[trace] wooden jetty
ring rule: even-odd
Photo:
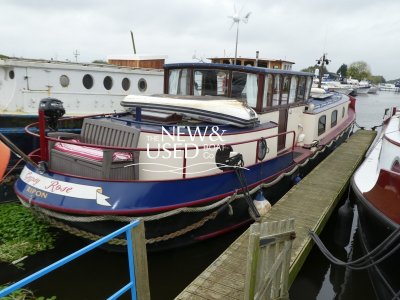
[[[294,229],[297,238],[293,241],[290,262],[288,285],[290,287],[306,259],[313,245],[308,233],[309,228],[319,234],[324,227],[336,205],[348,187],[350,177],[363,159],[366,152],[376,135],[374,131],[359,130],[322,162],[307,176],[276,203],[268,213],[262,222],[270,222],[293,218],[295,222]],[[245,295],[246,267],[249,239],[249,230],[247,230],[202,273],[175,298],[178,299],[244,299]]]

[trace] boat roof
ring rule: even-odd
[[[314,76],[314,74],[309,72],[305,72],[288,70],[275,69],[271,69],[260,67],[249,66],[231,65],[227,64],[209,63],[176,63],[172,64],[165,64],[164,67],[165,70],[174,69],[190,68],[205,69],[212,69],[231,70],[240,71],[250,73],[278,74],[300,75],[307,76]]]

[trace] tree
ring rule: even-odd
[[[107,64],[109,63],[105,61],[100,59],[99,59],[92,61],[92,63],[103,64]]]
[[[336,73],[340,75],[342,77],[347,77],[347,72],[348,68],[346,64],[342,64],[339,69],[338,69]]]
[[[359,80],[368,79],[371,77],[371,73],[369,65],[366,62],[362,61],[356,61],[358,62],[353,62],[349,67],[347,73],[347,75]]]
[[[386,83],[386,81],[384,77],[380,75],[372,75],[370,78],[371,82],[375,84],[384,83]]]

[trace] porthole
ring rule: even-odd
[[[260,138],[262,139],[258,141],[257,158],[260,161],[262,161],[265,157],[268,152],[269,152],[269,148],[268,148],[266,140],[264,138]]]
[[[94,84],[93,78],[90,74],[86,74],[85,76],[84,74],[83,81],[82,79],[83,84],[86,89],[91,89],[93,86],[93,82]]]
[[[103,81],[103,84],[106,90],[110,90],[112,88],[113,82],[112,78],[110,76],[106,76]]]
[[[147,89],[147,83],[145,79],[144,78],[140,78],[142,79],[139,79],[138,84],[138,88],[140,92],[145,92]]]
[[[127,78],[123,78],[122,82],[122,86],[123,90],[128,91],[130,87],[130,80]]]
[[[61,75],[59,81],[60,81],[60,85],[63,87],[68,87],[70,83],[70,80],[68,76],[66,75]]]
[[[9,73],[9,77],[10,79],[14,79],[15,78],[15,74],[13,70],[10,70]]]
[[[392,166],[391,170],[394,172],[400,173],[400,164],[398,160],[396,159]]]

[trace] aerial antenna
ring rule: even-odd
[[[232,23],[230,27],[231,30],[235,23],[237,24],[236,41],[235,46],[235,50],[234,65],[236,65],[237,55],[238,38],[239,30],[239,24],[241,21],[246,24],[248,23],[249,17],[251,14],[251,12],[249,12],[244,16],[246,17],[241,18],[240,14],[243,8],[243,5],[239,12],[236,11],[236,6],[234,2],[234,12],[233,16],[229,16],[227,17],[232,19]]]
[[[132,30],[129,32],[131,33],[131,37],[133,48],[134,54],[136,54],[136,49],[135,45],[134,38]]]
[[[76,62],[78,62],[78,56],[81,54],[77,51],[79,50],[75,50],[73,53],[75,57]]]

